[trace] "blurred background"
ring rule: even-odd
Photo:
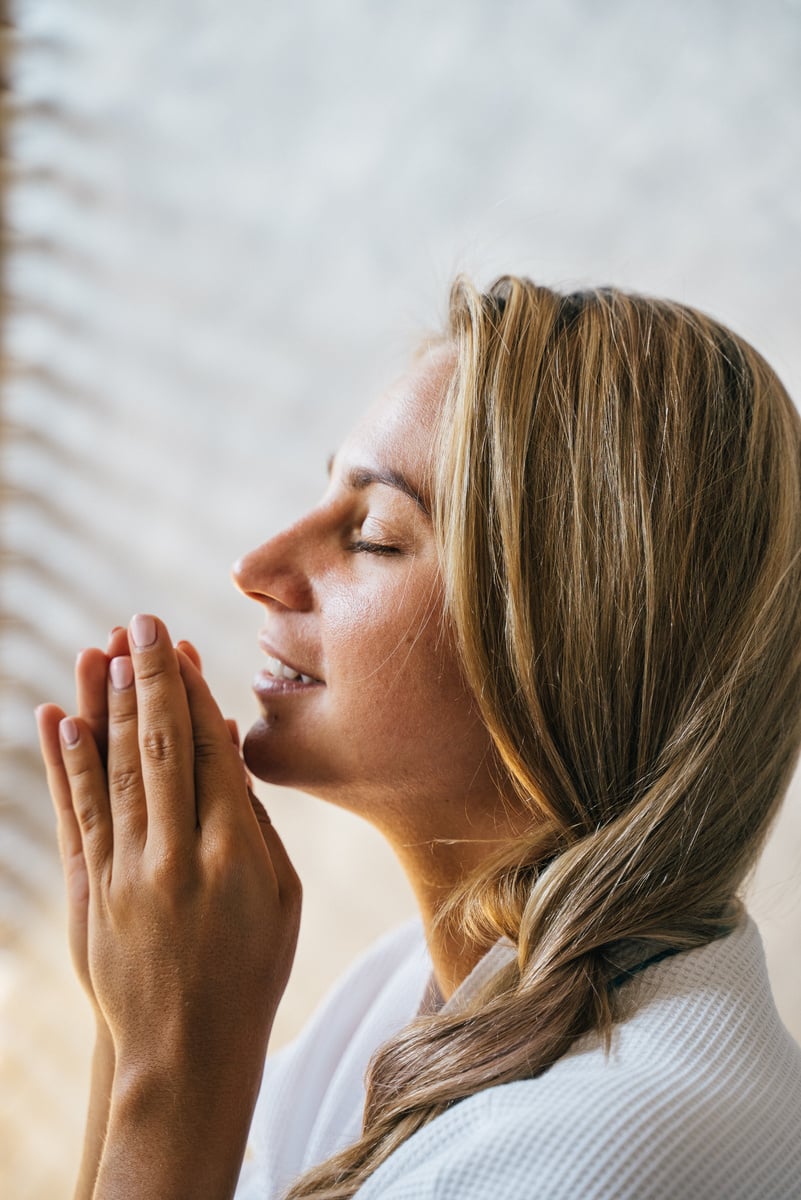
[[[798,331],[801,272],[801,6],[797,0],[530,1],[454,0],[384,5],[372,0],[16,0],[3,25],[4,236],[2,709],[3,807],[0,813],[0,1052],[0,1167],[3,1195],[34,1200],[67,1194],[77,1162],[87,1086],[90,1025],[64,948],[62,891],[49,801],[36,755],[32,707],[47,698],[71,707],[74,653],[143,608],[163,615],[174,634],[195,640],[224,709],[246,728],[255,715],[249,680],[259,664],[257,607],[231,590],[230,563],[315,500],[323,487],[326,460],[357,413],[397,374],[422,331],[440,321],[451,276],[465,269],[484,282],[505,268],[564,286],[611,282],[673,297],[709,310],[749,338],[801,397],[801,342]],[[411,897],[387,849],[365,825],[304,796],[261,789],[305,881],[305,916],[295,973],[280,1013],[275,1045],[291,1037],[337,972],[373,937],[413,911]],[[751,890],[783,1019],[801,1039],[801,792],[797,779]]]

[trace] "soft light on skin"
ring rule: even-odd
[[[416,362],[354,429],[334,458],[328,487],[320,503],[296,523],[243,557],[233,569],[236,586],[263,605],[262,648],[320,683],[296,683],[261,694],[262,715],[246,736],[243,755],[250,772],[264,780],[304,790],[362,815],[385,835],[395,850],[415,890],[424,920],[429,924],[442,898],[492,849],[525,822],[508,791],[503,796],[491,741],[464,681],[443,610],[443,588],[430,516],[431,460],[436,415],[453,368],[452,352],[441,347]],[[430,944],[440,987],[446,995],[467,973],[481,951]]]

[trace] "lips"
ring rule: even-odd
[[[263,631],[259,636],[259,645],[266,656],[267,664],[263,671],[259,671],[259,679],[267,679],[276,684],[280,683],[299,684],[306,688],[323,683],[306,665],[288,656],[267,640]]]
[[[298,693],[310,693],[320,689],[323,685],[319,682],[304,683],[299,680],[289,680],[276,678],[265,671],[260,671],[253,680],[253,690],[257,697],[265,704],[276,697]]]

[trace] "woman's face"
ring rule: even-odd
[[[454,363],[449,351],[440,348],[415,365],[360,422],[333,459],[329,484],[321,503],[299,521],[243,557],[233,569],[237,586],[263,606],[264,616],[259,641],[267,662],[254,683],[261,714],[244,741],[244,758],[250,770],[260,779],[303,789],[361,813],[381,828],[430,826],[432,834],[464,834],[465,816],[472,827],[496,792],[492,779],[490,741],[461,676],[451,637],[443,621],[443,591],[430,515],[431,459],[435,420]]]

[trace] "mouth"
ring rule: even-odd
[[[266,665],[258,672],[254,681],[254,689],[259,696],[273,696],[277,694],[308,689],[322,685],[323,681],[301,669],[301,664],[291,663],[277,655],[273,647],[267,644],[264,638],[260,635],[259,643],[265,655]]]
[[[266,655],[266,666],[262,671],[271,677],[279,680],[300,681],[305,684],[319,683],[320,681],[311,676],[301,673],[279,658],[271,655]]]

